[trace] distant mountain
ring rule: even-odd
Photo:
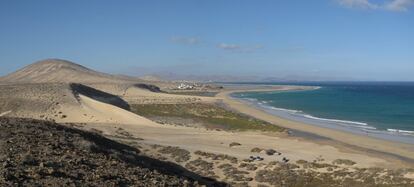
[[[145,75],[147,76],[143,76],[139,77],[140,79],[148,81],[160,81],[164,80],[160,77],[155,75]]]
[[[48,59],[36,62],[6,76],[0,77],[0,83],[53,83],[57,82],[66,83],[114,83],[131,82],[150,83],[170,81],[185,81],[208,82],[283,82],[306,81],[337,81],[341,79],[315,76],[310,77],[308,76],[288,76],[280,77],[258,76],[234,75],[184,75],[173,73],[160,73],[147,75],[139,78],[131,76],[109,74],[96,71],[70,61],[58,59]],[[342,79],[343,80],[351,80],[349,79]]]
[[[187,81],[206,82],[238,82],[255,80],[259,80],[259,76],[243,76],[223,75],[184,75],[172,73],[158,73],[154,74],[146,75],[139,78],[146,80],[155,80],[176,81]]]
[[[287,76],[263,76],[233,75],[184,75],[172,73],[167,73],[163,72],[165,73],[161,73],[144,76],[142,77],[150,77],[148,78],[156,77],[159,79],[173,81],[183,81],[183,80],[187,81],[210,82],[297,82],[318,81],[334,81],[351,80],[355,80],[347,77],[335,77],[313,76],[293,76],[295,75]]]
[[[139,81],[140,79],[134,77],[130,77],[114,75],[109,74],[95,71],[78,64],[66,60],[56,59],[48,59],[39,61],[25,67],[15,72],[0,78],[0,82],[15,83],[34,83],[57,82],[62,82],[66,83],[71,82],[85,83],[116,82]]]

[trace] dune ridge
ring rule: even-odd
[[[2,116],[31,118],[36,119],[52,120],[58,122],[64,123],[68,122],[87,123],[111,123],[130,124],[151,125],[156,123],[132,113],[128,111],[128,103],[121,98],[115,95],[109,94],[93,88],[80,84],[52,83],[47,84],[21,84],[2,86],[0,93],[0,112]]]

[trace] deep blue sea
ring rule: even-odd
[[[368,134],[377,134],[389,136],[410,136],[414,137],[414,83],[410,82],[325,82],[314,83],[284,83],[291,85],[293,84],[298,85],[321,86],[319,89],[300,91],[257,92],[235,93],[233,96],[252,103],[282,117],[314,124],[325,126],[329,128],[338,128]],[[282,83],[270,83],[274,85],[279,85]],[[411,143],[412,139],[407,141]]]

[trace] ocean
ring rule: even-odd
[[[320,87],[319,89],[300,91],[253,92],[237,93],[232,94],[232,97],[238,98],[264,110],[280,117],[309,124],[342,130],[373,137],[407,143],[414,144],[414,83],[410,82],[339,82],[299,83],[287,83],[290,85],[297,85],[316,86]],[[279,85],[283,83],[270,83],[273,85]]]

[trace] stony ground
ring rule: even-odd
[[[414,170],[406,169],[392,170],[381,168],[364,168],[354,167],[355,163],[349,160],[341,159],[337,159],[331,163],[327,163],[321,158],[311,161],[300,160],[294,163],[288,162],[252,160],[248,158],[244,159],[238,159],[229,155],[210,153],[202,151],[196,151],[192,153],[180,148],[176,147],[153,145],[151,149],[154,151],[152,156],[163,160],[168,160],[175,162],[196,173],[223,181],[233,186],[274,186],[283,187],[287,186],[292,187],[347,187],[351,186],[366,187],[409,187],[414,186],[414,180],[403,177],[408,173],[412,173]],[[256,154],[253,149],[252,155],[268,154],[270,152],[262,151]],[[284,155],[273,154],[276,158]]]
[[[143,139],[132,137],[127,134],[128,129],[124,129],[121,133],[117,128],[118,135],[114,137],[120,141],[131,146],[139,148],[144,154],[157,159],[176,163],[187,169],[200,175],[222,181],[232,186],[276,186],[283,187],[287,186],[292,187],[347,187],[351,186],[374,187],[409,187],[414,186],[414,180],[409,177],[414,173],[414,169],[398,169],[394,170],[381,168],[363,168],[351,160],[343,159],[339,158],[328,162],[321,156],[313,160],[300,160],[293,162],[283,153],[268,147],[258,147],[251,149],[251,155],[256,158],[239,158],[229,155],[216,153],[206,152],[202,150],[189,151],[179,147],[158,145],[144,143]],[[285,158],[284,161],[275,161],[263,159],[263,155],[268,155],[275,158]],[[229,143],[229,149],[235,149],[242,145],[236,142]],[[262,159],[256,159],[260,156]]]
[[[224,186],[224,184],[197,174],[173,163],[157,160],[141,154],[139,149],[108,139],[96,133],[88,132],[60,125],[50,122],[28,119],[0,118],[0,186],[196,186],[203,184],[218,186]],[[183,155],[178,155],[177,161],[187,158]],[[167,147],[163,152],[169,152]]]

